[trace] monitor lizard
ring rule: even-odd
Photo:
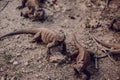
[[[26,29],[20,30],[6,34],[0,37],[0,40],[4,38],[5,37],[13,35],[22,34],[33,34],[34,36],[31,42],[33,42],[38,41],[38,40],[43,42],[43,43],[47,44],[47,53],[50,54],[50,49],[55,46],[63,44],[61,45],[63,45],[63,49],[64,51],[65,41],[66,38],[64,32],[61,30],[57,32],[57,31],[46,28],[28,28],[30,29]]]
[[[82,73],[86,74],[87,80],[90,78],[90,74],[86,69],[89,64],[90,60],[91,60],[90,57],[90,53],[78,42],[75,35],[73,33],[73,45],[77,47],[75,48],[77,48],[79,52],[77,57],[76,60],[76,64],[74,65],[73,66],[74,69],[76,74],[77,73],[84,72]]]

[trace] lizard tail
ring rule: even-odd
[[[110,44],[105,42],[101,40],[99,40],[94,36],[93,36],[95,40],[103,46],[109,48],[111,48],[120,49],[120,45],[118,44]]]
[[[36,30],[32,29],[22,29],[24,30],[20,30],[13,32],[11,32],[0,37],[0,40],[5,37],[14,35],[21,34],[33,34],[37,33],[37,28]]]
[[[73,36],[73,40],[74,44],[77,48],[81,48],[82,46],[77,40],[76,36],[74,35],[76,34],[72,34]]]

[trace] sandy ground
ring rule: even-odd
[[[49,16],[49,18],[45,21],[43,23],[39,22],[33,22],[29,19],[25,19],[22,17],[20,15],[21,10],[18,10],[15,8],[21,4],[19,0],[11,0],[5,8],[0,13],[0,36],[1,36],[12,31],[26,28],[37,27],[46,27],[52,29],[58,30],[60,27],[65,33],[67,38],[66,39],[66,43],[69,43],[71,40],[71,33],[75,33],[77,37],[77,40],[85,47],[89,49],[95,50],[96,49],[96,45],[95,43],[87,33],[88,30],[92,30],[90,31],[98,38],[107,42],[114,43],[120,43],[119,33],[116,33],[108,29],[108,26],[111,20],[112,19],[116,17],[120,16],[120,1],[118,0],[112,0],[107,8],[106,7],[104,11],[105,4],[106,5],[104,0],[103,1],[99,0],[68,0],[57,0],[57,4],[54,9],[50,7],[51,10],[46,9],[47,16]],[[80,78],[76,78],[74,75],[74,71],[72,67],[74,63],[57,65],[56,63],[52,63],[48,62],[45,58],[46,54],[46,50],[45,45],[43,45],[35,43],[31,43],[29,42],[32,38],[34,36],[30,35],[22,34],[23,35],[18,35],[5,38],[4,40],[0,41],[0,76],[1,80],[6,80],[5,78],[9,79],[10,80],[84,80]],[[120,58],[118,57],[114,57],[115,61],[116,59],[116,64],[114,64],[108,57],[100,60],[99,61],[99,69],[97,72],[91,63],[88,69],[90,71],[91,75],[91,76],[90,80],[120,80]],[[2,9],[6,3],[7,0],[0,0],[0,9]],[[97,54],[101,55],[105,55],[106,54],[100,52]],[[96,26],[99,22],[101,26]],[[66,47],[69,48],[70,46]],[[55,52],[58,53],[60,52]]]

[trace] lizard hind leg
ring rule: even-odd
[[[35,34],[33,38],[30,42],[33,43],[37,41],[38,43],[38,41],[41,42],[41,33],[39,32]]]

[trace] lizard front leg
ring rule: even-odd
[[[32,40],[29,42],[33,42],[32,43],[39,40],[41,36],[41,33],[39,32],[37,32],[34,36]]]
[[[47,44],[47,57],[46,57],[49,61],[50,56],[51,52],[50,54],[50,50],[54,45],[55,47],[55,40],[53,40],[53,42]]]

